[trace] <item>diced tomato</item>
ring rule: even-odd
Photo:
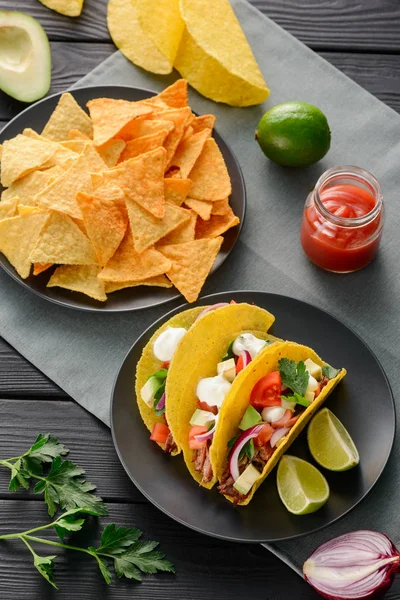
[[[197,405],[199,409],[206,411],[211,412],[216,415],[217,413],[218,415],[218,410],[217,406],[210,406],[205,402],[203,402],[199,400],[197,400]]]
[[[192,426],[189,433],[189,447],[194,450],[202,448],[208,442],[204,441],[197,441],[193,436],[200,435],[207,432],[207,428],[204,426]]]
[[[268,423],[265,423],[263,428],[256,438],[254,438],[254,442],[256,446],[260,447],[266,444],[270,439],[271,438],[274,431],[273,427]]]
[[[163,444],[165,444],[166,441],[170,432],[168,426],[162,423],[155,423],[153,427],[152,432],[150,438],[153,441]]]
[[[298,415],[294,417],[293,417],[286,423],[285,427],[292,427],[297,421],[300,417],[302,415]]]
[[[291,410],[287,409],[281,419],[272,423],[272,427],[276,428],[287,427],[289,422],[292,418],[292,414],[293,414]]]
[[[207,442],[205,441],[200,442],[194,439],[190,439],[189,442],[189,448],[193,450],[201,449],[201,448],[205,446]]]
[[[170,365],[170,361],[166,361],[162,363],[161,368],[162,369],[168,369]]]
[[[236,374],[238,374],[244,367],[243,355],[241,354],[238,359],[237,363],[236,364]]]
[[[275,406],[281,406],[281,384],[282,386],[281,377],[279,371],[275,371],[261,378],[255,385],[251,393],[250,400],[251,405],[256,408]]]
[[[234,305],[232,304],[236,304],[236,301],[232,300],[231,299],[230,304]]]

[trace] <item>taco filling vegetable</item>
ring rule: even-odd
[[[238,426],[237,433],[228,443],[229,452],[218,490],[235,504],[245,500],[255,484],[262,476],[266,465],[279,447],[286,440],[289,433],[304,413],[318,398],[331,379],[336,378],[340,371],[328,366],[321,366],[309,358],[297,362],[291,358],[283,357],[278,360],[278,369],[270,372],[261,377],[251,389],[249,403]]]

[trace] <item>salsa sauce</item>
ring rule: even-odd
[[[368,264],[374,257],[378,249],[381,236],[381,230],[382,212],[380,211],[375,218],[364,224],[359,224],[351,220],[365,217],[376,207],[376,197],[369,189],[350,183],[332,185],[319,191],[319,198],[324,208],[333,216],[333,221],[337,217],[343,219],[340,225],[331,221],[328,214],[326,218],[313,200],[311,205],[306,204],[301,231],[301,242],[304,250],[309,259],[321,268],[336,272],[350,272],[360,269]]]

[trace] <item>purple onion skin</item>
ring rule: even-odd
[[[308,560],[313,559],[314,556],[321,556],[330,544],[341,540],[341,538],[346,538],[344,545],[347,543],[351,544],[351,540],[348,542],[348,536],[362,534],[370,534],[371,538],[379,536],[386,539],[389,543],[389,547],[388,551],[382,554],[381,558],[398,558],[395,562],[380,568],[380,571],[385,568],[386,572],[384,579],[375,588],[367,590],[361,595],[351,595],[351,585],[349,585],[349,596],[344,595],[343,588],[339,594],[335,594],[334,587],[332,583],[332,592],[328,593],[326,590],[322,591],[316,584],[315,579],[312,582],[305,572],[303,566],[303,572],[304,578],[314,589],[321,596],[329,600],[380,600],[392,585],[396,573],[400,572],[400,554],[393,542],[384,534],[379,533],[372,531],[354,531],[332,539],[318,547],[309,558]],[[334,571],[338,569],[331,566]],[[343,567],[349,566],[344,564]]]

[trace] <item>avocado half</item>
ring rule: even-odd
[[[21,12],[0,11],[0,89],[12,97],[23,102],[33,102],[45,96],[49,90],[51,82],[51,53],[49,41],[43,28],[35,19]]]

